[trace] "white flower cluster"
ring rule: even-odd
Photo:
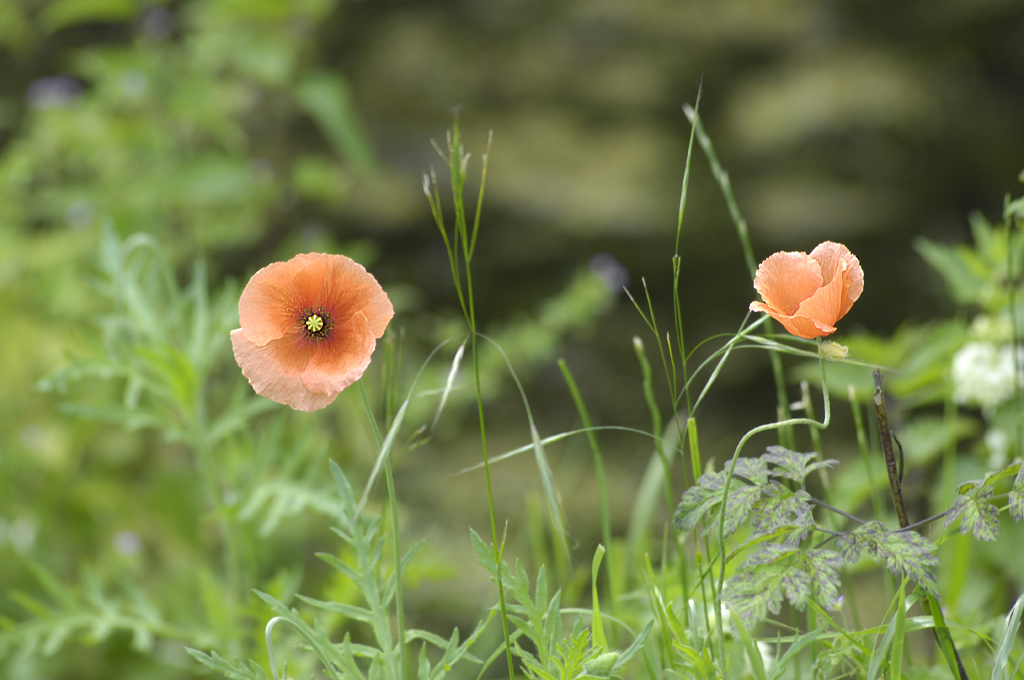
[[[1014,393],[1014,349],[1012,345],[980,341],[966,343],[954,356],[952,363],[953,398],[959,404],[978,407],[989,410],[1010,399]],[[1024,366],[1024,347],[1017,346],[1017,366]],[[1018,385],[1024,385],[1023,375],[1017,374]]]

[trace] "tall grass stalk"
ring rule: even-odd
[[[590,415],[574,378],[565,360],[559,359],[558,364],[580,417],[593,456],[595,475],[598,488],[598,498],[602,540],[606,550],[612,550],[611,521],[603,457],[592,422]],[[606,567],[605,596],[611,615],[615,614],[615,601],[613,588],[616,582],[615,575],[615,560],[610,558]]]
[[[482,156],[481,178],[475,211],[471,228],[467,218],[464,195],[469,157],[463,150],[457,117],[448,136],[447,152],[435,147],[448,166],[455,214],[454,228],[450,238],[442,212],[439,186],[433,171],[424,180],[424,191],[446,248],[456,290],[469,332],[475,390],[494,560],[497,565],[501,564],[503,542],[499,542],[494,510],[493,493],[488,452],[479,356],[478,333],[475,310],[471,263],[478,238],[492,135],[488,136],[487,149]],[[514,680],[515,674],[504,587],[500,567],[496,572],[496,576],[506,656],[510,680]]]
[[[691,122],[697,138],[708,159],[712,174],[722,193],[738,234],[745,260],[751,279],[755,277],[757,264],[749,234],[748,225],[740,210],[732,189],[728,173],[722,168],[710,138],[705,131],[700,117],[695,109],[684,105],[684,113]],[[771,351],[769,355],[776,388],[778,419],[781,423],[788,421],[791,416],[781,358],[778,353]],[[787,426],[778,429],[780,445],[790,449],[795,448],[795,436],[791,427]],[[774,325],[768,324],[769,335]]]

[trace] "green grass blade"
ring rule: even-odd
[[[993,661],[992,680],[1007,680],[1012,676],[1007,671],[1008,660],[1020,625],[1022,614],[1024,614],[1024,594],[1017,599],[1007,616],[1003,630],[997,646]]]
[[[908,581],[904,578],[897,591],[897,607],[894,619],[894,632],[891,656],[890,659],[891,665],[890,680],[901,680],[902,674],[903,649],[905,640],[906,612],[906,603],[905,592]]]
[[[385,437],[371,473],[368,478],[356,510],[356,514],[362,511],[375,484],[392,450],[396,438],[404,419],[409,403],[408,398],[403,403],[396,415],[390,429]]]
[[[743,643],[754,676],[756,680],[767,680],[766,672],[760,650],[739,616],[737,616],[731,619],[731,624]]]
[[[596,549],[592,563],[592,591],[593,613],[592,623],[593,645],[596,648],[608,648],[607,640],[604,632],[600,608],[597,584],[600,565],[605,552],[604,546],[599,544]]]

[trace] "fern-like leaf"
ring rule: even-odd
[[[705,519],[705,533],[717,528],[721,510],[722,491],[727,475],[724,471],[704,474],[698,479],[698,483],[685,491],[675,514],[675,525],[683,532],[691,532],[701,519]],[[767,482],[767,474],[763,461],[758,465],[745,463],[741,466],[738,461],[736,473],[730,486],[725,507],[725,536],[731,535],[745,521],[754,505],[761,498],[762,486],[744,484],[737,477]],[[751,459],[739,459],[743,461]]]
[[[825,460],[812,463],[812,461],[819,456],[816,452],[802,453],[795,452],[780,446],[769,446],[766,453],[760,457],[768,463],[774,464],[775,468],[771,470],[769,474],[774,477],[779,477],[792,480],[803,486],[808,475],[819,469],[837,465],[839,461],[831,460]]]
[[[223,658],[215,650],[210,654],[194,649],[186,647],[185,652],[204,665],[222,674],[231,680],[267,680],[267,676],[264,670],[254,661],[250,661],[248,665],[236,658],[229,661]]]
[[[837,570],[842,564],[842,558],[838,553],[828,550],[806,550],[775,544],[767,544],[747,558],[728,582],[723,593],[723,599],[748,627],[766,618],[769,612],[778,615],[784,599],[799,610],[803,610],[809,597],[813,597],[829,610],[838,608],[838,589],[840,582]]]
[[[1024,466],[1022,466],[1016,477],[1008,497],[1008,509],[1011,516],[1018,522],[1024,521]]]
[[[783,527],[791,527],[793,533],[784,541],[788,544],[796,544],[803,540],[814,525],[809,493],[801,489],[794,492],[773,479],[764,488],[764,496],[754,504],[753,511],[752,526],[755,536],[771,535]]]
[[[970,531],[976,540],[994,541],[998,534],[998,510],[994,505],[988,502],[993,494],[993,488],[988,486],[977,486],[957,498],[947,513],[944,526],[948,528],[959,518],[961,535],[965,535]]]
[[[936,547],[932,542],[914,531],[888,531],[880,521],[872,521],[860,526],[838,539],[837,546],[845,561],[852,564],[865,554],[877,563],[883,564],[896,576],[904,574],[913,580],[926,591],[934,596],[939,595],[933,571],[939,560],[934,554]]]

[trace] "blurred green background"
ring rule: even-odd
[[[207,554],[216,543],[192,525],[204,502],[176,496],[194,475],[187,445],[169,434],[171,418],[131,421],[132,402],[102,315],[119,314],[117,267],[148,281],[148,265],[118,260],[117,243],[147,233],[173,284],[138,284],[180,311],[201,298],[194,262],[204,262],[212,312],[208,354],[200,354],[213,405],[249,403],[226,342],[236,292],[256,267],[309,250],[344,251],[367,265],[395,301],[407,372],[413,373],[430,348],[461,329],[445,254],[422,192],[422,173],[443,166],[429,140],[442,141],[458,109],[468,150],[478,158],[494,130],[475,285],[483,328],[503,342],[524,379],[544,435],[576,427],[576,414],[553,361],[565,356],[598,422],[645,427],[649,420],[630,339],[645,327],[619,288],[646,280],[661,319],[670,320],[670,261],[689,127],[680,106],[694,102],[702,78],[701,114],[735,189],[759,258],[779,249],[809,250],[824,239],[842,241],[862,259],[867,288],[841,328],[889,335],[903,323],[946,313],[937,279],[910,246],[914,236],[963,242],[973,208],[997,218],[1024,164],[1024,6],[1015,0],[878,2],[542,0],[337,2],[333,0],[0,0],[0,583],[5,591],[46,592],[31,572],[39,565],[71,584],[89,567],[105,585],[133,572],[151,593],[190,581],[189,540]],[[688,342],[736,329],[753,294],[732,223],[702,155],[696,154],[682,238],[682,298]],[[470,415],[455,408],[428,446],[410,451],[396,469],[413,536],[434,533],[437,569],[472,558],[464,527],[485,517],[479,477],[448,475],[478,460]],[[27,637],[4,637],[9,677],[103,677],[112,667],[144,677],[186,677],[199,669],[180,653],[179,635],[157,653],[129,636],[81,645],[82,628],[69,623],[69,648],[46,660],[23,654]],[[723,374],[702,422],[708,454],[728,452],[741,432],[774,417],[767,361],[738,356]],[[324,456],[368,469],[373,455],[354,399],[345,417],[281,415],[279,451],[308,450],[309,469],[322,473]],[[293,511],[294,532],[278,532],[251,576],[255,584],[282,576],[290,557],[305,560],[328,523]],[[627,509],[650,444],[623,436],[608,445],[616,506]],[[519,397],[505,390],[490,403],[496,451],[527,443]],[[164,307],[148,322],[135,315],[127,349],[190,341]],[[522,523],[523,493],[538,486],[528,463],[503,467],[498,511]],[[567,511],[583,545],[595,536],[593,494],[566,494]],[[565,488],[591,488],[584,454],[554,460]],[[240,488],[253,442],[235,442],[234,463],[224,463],[224,489]],[[0,601],[0,614],[24,622],[26,611],[9,597]],[[260,471],[294,474],[278,451]],[[496,395],[504,378],[497,358],[489,371]],[[76,364],[74,357],[100,355],[112,364]],[[222,628],[207,643],[246,637]],[[40,384],[70,362],[78,371]],[[250,525],[253,545],[268,538]]]

